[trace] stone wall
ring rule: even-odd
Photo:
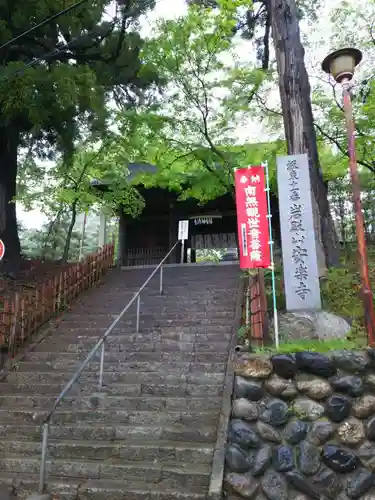
[[[375,500],[375,349],[363,352],[335,351],[327,355],[310,352],[269,356],[239,355],[235,362],[235,378],[231,420],[229,424],[225,460],[224,489],[229,500],[245,498],[260,500],[345,500],[350,499]]]

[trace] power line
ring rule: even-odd
[[[44,26],[50,22],[68,13],[72,10],[78,7],[88,0],[79,0],[78,2],[46,19],[17,36],[8,41],[0,46],[0,50],[10,45],[21,38],[34,31]]]
[[[49,52],[44,54],[40,57],[31,61],[23,66],[23,67],[17,70],[9,75],[6,75],[0,78],[0,84],[4,81],[12,79],[14,77],[18,76],[23,73],[28,69],[47,59],[52,56],[56,56],[63,53],[71,46],[77,43],[78,39],[73,39],[60,48],[56,48]],[[97,29],[90,31],[87,35],[101,34],[101,30]],[[112,21],[110,28],[111,28],[115,25],[116,21]]]

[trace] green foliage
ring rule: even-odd
[[[46,146],[71,147],[73,139],[90,129],[97,130],[103,126],[106,114],[105,102],[109,92],[118,86],[125,86],[131,83],[135,87],[145,88],[155,81],[155,74],[142,67],[138,55],[143,42],[131,24],[152,2],[143,0],[127,2],[127,6],[117,1],[117,17],[112,21],[102,21],[103,14],[110,3],[109,0],[101,0],[88,8],[83,5],[23,38],[3,50],[0,84],[1,95],[6,96],[2,103],[1,114],[2,123],[8,122],[21,127],[20,131],[31,135],[36,152],[44,153]],[[12,21],[0,26],[0,43],[5,42],[30,27],[30,19],[38,22],[67,7],[67,1],[56,0],[52,7],[40,0],[28,1],[23,0],[12,4],[7,15]],[[42,61],[23,71],[25,63],[40,56]],[[59,42],[61,48],[45,58],[45,54],[54,50]],[[64,43],[57,40],[59,36],[69,44],[69,49],[64,49]],[[15,77],[11,77],[16,70],[23,70]],[[128,24],[126,33],[123,27],[123,21]]]
[[[242,2],[224,2],[221,11],[191,7],[187,15],[174,21],[162,21],[157,25],[154,38],[148,41],[142,54],[147,65],[158,68],[160,77],[169,84],[156,106],[133,110],[125,109],[119,117],[120,130],[130,130],[139,137],[128,150],[128,160],[148,162],[158,166],[158,175],[137,177],[136,182],[142,181],[146,186],[158,185],[182,192],[182,198],[193,197],[203,202],[233,190],[233,169],[254,158],[245,147],[236,146],[233,138],[235,130],[245,117],[249,106],[233,105],[238,101],[236,94],[258,88],[262,80],[261,72],[256,68],[237,62],[232,43],[232,38],[235,21],[234,12]],[[261,144],[252,148],[260,159]],[[231,63],[225,63],[229,55]]]
[[[82,161],[77,160],[76,150],[88,140],[95,144],[104,136],[112,120],[113,99],[120,99],[124,105],[134,106],[141,100],[151,100],[159,80],[156,70],[139,56],[144,43],[140,35],[137,21],[140,15],[154,5],[154,0],[133,0],[125,1],[98,0],[88,7],[84,4],[2,49],[0,64],[0,90],[2,97],[0,112],[1,146],[0,185],[2,192],[2,210],[6,212],[6,218],[1,222],[0,237],[12,251],[6,255],[3,265],[5,271],[16,275],[20,266],[20,248],[14,208],[5,211],[3,205],[12,201],[16,194],[13,187],[17,179],[19,187],[18,198],[25,198],[26,207],[31,203],[27,181],[46,183],[52,178],[54,183],[42,194],[45,200],[53,189],[54,203],[70,205],[74,224],[74,209],[92,204],[89,191],[80,187],[82,183],[86,184],[87,173],[82,174]],[[43,0],[19,0],[0,7],[0,44],[7,42],[28,29],[73,4],[75,0],[57,0],[51,5]],[[37,157],[56,161],[46,177],[35,164]],[[126,187],[123,194],[127,201],[133,196],[129,205],[130,212],[137,203],[137,196]],[[20,161],[17,169],[17,156],[21,148],[27,148],[26,159]],[[115,15],[111,21],[105,20],[107,7],[114,8]],[[120,198],[120,185],[116,196]]]
[[[40,230],[34,229],[25,229],[20,231],[20,236],[23,248],[23,254],[29,258],[40,258],[44,260],[58,260],[62,258],[63,251],[66,239],[66,235],[70,221],[68,216],[64,216],[58,223],[53,225],[45,224]],[[70,247],[68,256],[68,260],[78,261],[81,235],[80,231],[75,230],[72,235]],[[98,231],[95,233],[87,235],[84,251],[85,254],[97,249],[97,245]]]
[[[66,237],[70,221],[70,213],[62,214],[58,220],[52,220],[43,225],[41,229],[27,229],[19,227],[20,236],[23,250],[23,255],[28,258],[58,261],[62,259],[66,242]],[[82,256],[98,251],[99,228],[98,217],[88,216],[82,247]],[[72,233],[69,251],[67,260],[72,261],[78,261],[80,256],[80,251],[82,235],[82,221],[76,224]],[[113,220],[109,220],[107,227],[108,241],[112,241],[117,235],[117,225]]]
[[[359,295],[361,285],[358,273],[352,269],[343,268],[330,269],[326,278],[322,284],[322,288],[323,304],[326,309],[341,316],[355,320],[360,320],[363,315],[363,310]]]
[[[361,345],[353,340],[347,339],[334,339],[329,341],[307,340],[302,340],[298,342],[280,344],[278,349],[274,348],[265,348],[259,349],[255,352],[264,353],[291,353],[307,351],[325,353],[329,352],[333,350],[352,349],[357,349],[361,347]]]

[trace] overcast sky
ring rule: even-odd
[[[301,28],[304,34],[308,36],[309,41],[313,43],[314,47],[313,51],[307,51],[306,57],[310,75],[313,80],[315,75],[320,73],[320,62],[328,52],[333,48],[329,46],[329,40],[332,30],[329,20],[329,11],[340,4],[342,0],[326,0],[324,10],[319,20],[313,27],[309,27],[303,22]],[[147,14],[142,21],[142,35],[147,36],[152,36],[152,23],[159,18],[172,19],[184,14],[186,10],[185,0],[156,0],[156,6],[153,12]],[[238,140],[241,142],[255,142],[268,139],[267,135],[259,128],[259,124],[250,122],[248,127],[237,130]],[[18,203],[17,210],[19,220],[28,228],[39,228],[46,220],[39,210],[34,210],[26,213]],[[249,56],[249,42],[241,40],[238,46],[238,53],[241,54],[241,59],[246,60]],[[277,90],[275,90],[275,99],[277,99]]]

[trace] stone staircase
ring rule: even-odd
[[[234,318],[240,271],[236,265],[217,266],[165,266],[164,271],[164,295],[160,297],[158,274],[141,296],[140,332],[135,334],[136,314],[135,304],[117,325],[106,343],[103,391],[98,394],[99,356],[93,360],[52,418],[48,448],[47,485],[53,499],[70,500],[144,500],[205,499],[209,488],[212,460],[221,408],[223,384]],[[16,498],[23,499],[37,491],[41,449],[41,424],[51,408],[55,399],[93,346],[149,275],[153,269],[113,270],[100,288],[86,293],[63,318],[59,326],[45,337],[0,384],[0,484],[13,486]]]

